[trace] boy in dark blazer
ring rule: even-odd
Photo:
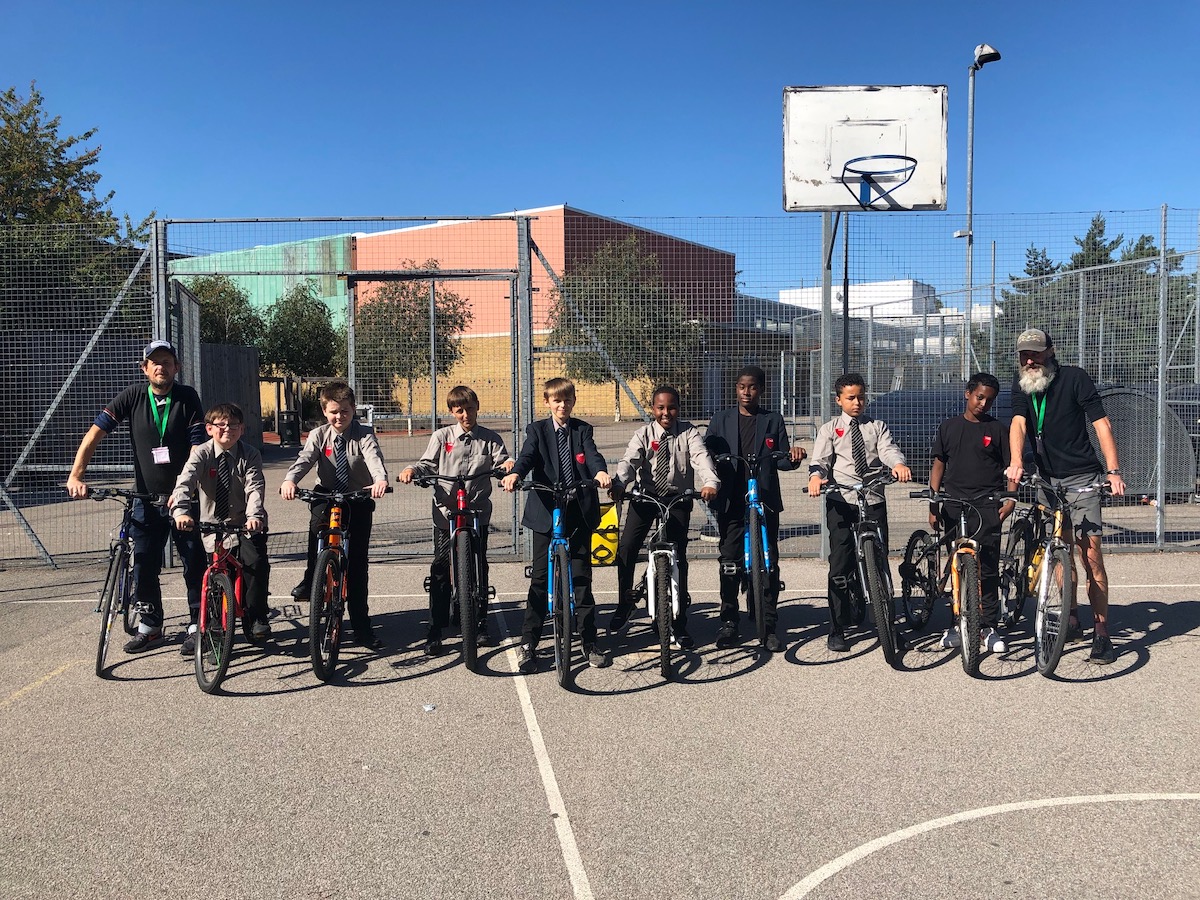
[[[596,646],[595,604],[591,589],[590,537],[600,520],[599,498],[593,480],[605,489],[611,484],[604,460],[595,445],[592,426],[570,416],[576,402],[575,385],[567,378],[554,378],[544,384],[544,398],[551,416],[529,425],[516,464],[500,485],[511,493],[520,479],[531,473],[535,482],[546,484],[565,483],[580,485],[575,498],[564,510],[564,525],[569,539],[579,632],[590,666],[601,668],[610,665],[610,657]],[[524,675],[536,670],[535,650],[548,609],[548,551],[552,534],[553,498],[538,491],[529,491],[521,523],[533,532],[533,564],[519,657],[519,669]]]
[[[779,652],[785,647],[776,634],[779,585],[778,535],[779,515],[783,508],[777,469],[791,470],[807,455],[800,446],[790,447],[783,418],[779,413],[766,410],[759,405],[765,386],[766,373],[758,366],[746,366],[738,372],[735,387],[739,404],[715,414],[708,425],[705,443],[711,455],[756,456],[761,459],[776,451],[788,454],[787,458],[779,461],[765,460],[758,471],[758,492],[764,506],[770,557],[774,563],[766,593],[766,636],[763,644],[770,652]],[[733,459],[717,463],[720,486],[714,505],[720,537],[720,626],[716,642],[718,648],[725,649],[737,643],[739,608],[738,594],[744,577],[743,562],[744,521],[748,476],[744,466]]]

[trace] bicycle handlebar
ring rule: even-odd
[[[328,492],[302,488],[297,488],[295,494],[296,498],[310,503],[331,500],[338,502],[342,502],[360,499],[370,499],[372,488],[367,487],[351,491],[332,491]],[[393,493],[393,488],[389,486],[385,489],[385,493]]]
[[[820,493],[826,493],[832,491],[838,493],[853,491],[860,493],[877,493],[880,488],[898,481],[896,477],[892,475],[890,471],[885,471],[862,482],[846,485],[838,483],[831,478],[821,484]]]
[[[169,499],[169,495],[137,492],[119,488],[97,488],[88,491],[88,498],[98,501],[108,499],[118,499],[141,500],[148,502],[153,505],[165,508]]]
[[[763,456],[756,456],[744,457],[731,453],[723,453],[714,457],[714,461],[720,463],[734,461],[744,463],[747,468],[756,472],[760,471],[764,462],[769,459],[777,462],[788,459],[789,455],[783,451],[775,450]]]
[[[412,482],[422,488],[429,488],[440,482],[453,484],[464,483],[483,478],[501,478],[508,474],[502,467],[496,467],[472,475],[460,476],[443,475],[433,473],[427,474],[421,473],[413,475]]]
[[[921,490],[909,492],[909,497],[915,499],[924,499],[933,502],[952,502],[974,507],[977,503],[994,502],[999,503],[1009,500],[1017,499],[1017,491],[999,491],[978,497],[971,500],[949,496],[942,491],[936,491],[930,488],[926,488]]]
[[[244,527],[234,527],[227,523],[202,521],[198,523],[196,530],[203,535],[215,535],[219,537],[234,535],[249,538],[256,533],[265,535],[266,531],[254,532],[250,532]]]
[[[664,498],[654,494],[647,493],[633,486],[625,491],[625,496],[631,499],[650,502],[658,506],[663,514],[667,513],[672,507],[686,500],[702,499],[700,492],[688,488]]]

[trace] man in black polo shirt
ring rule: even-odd
[[[1125,491],[1112,428],[1093,380],[1083,369],[1058,364],[1051,339],[1043,329],[1028,329],[1018,336],[1019,369],[1014,378],[1012,397],[1013,418],[1010,430],[1010,465],[1005,474],[1015,482],[1023,475],[1022,459],[1027,433],[1032,435],[1038,473],[1055,485],[1062,485],[1071,490],[1086,486],[1105,470],[1114,495],[1121,496]],[[1073,524],[1087,582],[1088,598],[1095,618],[1091,660],[1106,665],[1117,658],[1108,633],[1108,581],[1101,549],[1101,521],[1099,492],[1068,495],[1073,504]],[[1102,467],[1092,447],[1085,423],[1092,422],[1105,463]],[[1071,633],[1078,633],[1079,625],[1072,597]]]
[[[205,441],[204,411],[195,389],[175,382],[181,367],[173,344],[161,340],[152,342],[145,348],[141,367],[149,384],[136,384],[124,390],[99,413],[78,448],[66,487],[71,497],[82,498],[88,495],[88,486],[82,479],[99,443],[123,421],[128,420],[134,459],[136,492],[170,495],[193,447]],[[162,643],[163,604],[159,579],[164,548],[172,533],[182,564],[192,625],[182,651],[187,656],[193,652],[205,558],[198,533],[175,531],[165,508],[151,505],[136,500],[133,513],[134,575],[141,619],[138,633],[124,646],[127,653],[142,652]]]

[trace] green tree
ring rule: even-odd
[[[270,306],[267,312],[265,332],[260,347],[261,363],[278,374],[315,375],[327,376],[337,374],[339,359],[337,352],[339,338],[327,306],[320,300],[314,279],[307,279],[288,290]]]
[[[413,386],[416,379],[430,376],[430,282],[421,280],[386,282],[377,286],[359,303],[355,316],[356,377],[362,401],[384,410],[394,409],[393,392],[398,380],[407,383],[407,414],[413,415]],[[440,376],[447,375],[462,358],[463,350],[460,340],[473,318],[470,300],[437,285],[434,292],[436,373]],[[438,261],[431,259],[419,266],[413,261],[402,261],[400,268],[437,270]]]
[[[658,257],[643,247],[639,236],[635,233],[602,244],[592,256],[570,266],[563,276],[561,289],[553,292],[550,312],[551,344],[562,347],[583,348],[563,353],[567,375],[579,381],[593,384],[644,379],[652,385],[666,383],[686,386],[700,354],[703,323],[690,317],[685,303],[671,295],[664,281]],[[652,386],[643,391],[642,401],[647,403]]]
[[[188,281],[188,288],[200,302],[200,339],[202,343],[256,346],[262,341],[265,327],[262,317],[251,307],[248,293],[229,277],[224,275],[196,276]]]

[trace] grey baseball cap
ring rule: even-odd
[[[1046,350],[1053,346],[1051,339],[1046,331],[1039,329],[1027,329],[1018,336],[1016,346],[1018,352],[1026,351],[1041,352]]]

